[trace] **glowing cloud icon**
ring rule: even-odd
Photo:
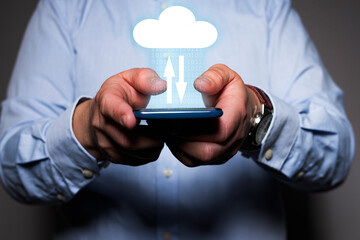
[[[133,34],[134,40],[143,47],[148,48],[205,48],[211,46],[217,39],[218,34],[216,28],[210,23],[203,21],[196,21],[194,14],[187,8],[179,6],[174,6],[166,9],[161,13],[158,20],[152,19],[147,19],[140,22],[134,27]]]

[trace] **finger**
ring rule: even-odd
[[[173,155],[182,163],[186,166],[189,167],[195,167],[203,165],[204,164],[200,164],[202,163],[190,157],[185,153],[176,148],[172,148],[169,144],[168,146]]]
[[[202,93],[208,95],[215,95],[219,93],[224,87],[232,81],[242,81],[239,75],[225,65],[221,64],[216,64],[211,67],[206,71],[199,77],[194,81],[194,85],[195,89],[196,89]]]
[[[149,163],[157,160],[160,155],[163,146],[160,147],[148,149],[144,149],[140,151],[130,151],[118,148],[119,149],[116,149],[112,148],[109,152],[108,156],[109,156],[111,162],[117,163],[120,164],[133,166],[137,166]]]
[[[164,141],[160,139],[157,134],[153,129],[148,126],[142,125],[137,125],[134,129],[130,130],[124,128],[118,125],[110,120],[109,119],[101,130],[115,142],[119,146],[124,149],[126,149],[130,151],[134,151],[142,149],[155,148],[159,146],[162,146]]]
[[[241,144],[241,141],[232,143],[229,147],[224,147],[218,144],[201,142],[191,143],[191,149],[194,149],[196,151],[189,151],[187,144],[172,143],[166,142],[175,157],[181,162],[185,165],[189,167],[194,167],[202,165],[215,165],[222,164],[226,162],[237,153],[239,148]]]
[[[119,73],[118,76],[121,79],[123,79],[135,89],[139,92],[145,95],[156,95],[161,93],[165,91],[166,89],[166,81],[161,79],[155,71],[149,68],[135,68]]]
[[[157,160],[159,156],[164,145],[163,143],[137,150],[129,150],[122,147],[118,145],[107,135],[100,132],[101,133],[97,133],[98,145],[101,149],[101,152],[103,152],[106,159],[114,163],[136,166],[148,163]]]
[[[158,94],[166,90],[166,82],[158,77],[158,76],[152,69],[130,69],[114,76],[108,79],[103,85],[94,99],[98,104],[100,109],[100,113],[116,121],[116,122],[124,127],[131,129],[136,126],[137,122],[133,113],[133,109],[146,107],[150,98],[150,94]]]
[[[225,114],[225,119],[228,111],[232,111],[243,108],[243,106],[247,98],[245,86],[240,76],[235,72],[226,66],[221,64],[218,64],[213,66],[199,77],[199,78],[195,80],[194,85],[195,88],[202,93],[203,100],[206,106],[211,107],[217,107],[222,109]]]
[[[195,167],[203,165],[216,165],[223,164],[229,160],[232,157],[239,151],[239,145],[238,143],[234,144],[229,148],[225,151],[219,151],[219,154],[213,156],[208,158],[204,157],[204,155],[193,154],[193,152],[189,152],[184,150],[180,147],[179,149],[178,145],[170,143],[167,143],[173,155],[181,162],[186,166],[191,167]],[[194,149],[198,149],[197,148],[204,144],[200,144],[197,146],[194,145]],[[200,148],[195,152],[201,152]]]
[[[136,126],[137,122],[136,118],[133,114],[133,108],[121,97],[116,94],[110,92],[102,93],[98,94],[95,99],[96,102],[94,108],[95,109],[93,122],[93,126],[100,129],[104,127],[106,123],[105,119],[110,119],[112,120],[121,126],[128,129],[132,129]]]
[[[128,165],[134,165],[134,163],[130,163],[136,161],[142,165],[143,164],[155,161],[158,159],[163,148],[164,144],[163,145],[152,148],[139,150],[135,151],[130,151],[126,150],[124,151],[120,150],[121,153],[124,158],[123,163],[124,165],[124,163]]]

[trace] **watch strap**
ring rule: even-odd
[[[273,109],[273,106],[270,100],[270,99],[265,92],[264,92],[260,89],[254,86],[246,84],[246,86],[253,90],[254,92],[257,96],[260,102],[266,106],[264,107],[266,107],[271,110]]]
[[[256,144],[255,138],[258,125],[265,116],[269,114],[272,114],[273,108],[273,106],[267,94],[260,89],[254,86],[246,84],[246,86],[250,88],[256,95],[263,106],[263,110],[265,110],[261,113],[256,113],[260,115],[261,119],[261,120],[257,122],[257,124],[251,127],[247,136],[244,140],[240,149],[241,150],[246,152],[250,152],[255,151],[259,149],[261,145]]]

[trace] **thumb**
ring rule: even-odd
[[[160,78],[157,73],[153,70],[149,68],[135,68],[119,73],[118,75],[136,90],[141,93],[145,95],[155,95],[163,93],[166,89],[166,81]]]
[[[239,81],[243,82],[242,81],[239,75],[235,72],[225,65],[221,64],[216,64],[211,67],[206,71],[199,77],[194,81],[194,88],[202,93],[203,99],[207,107],[208,106],[215,106],[220,99],[218,98],[226,87],[232,83],[235,83]]]

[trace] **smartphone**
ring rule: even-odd
[[[158,119],[194,119],[215,118],[220,117],[223,113],[222,109],[218,108],[160,108],[158,109],[138,109],[134,110],[134,114],[137,119],[147,120]]]

